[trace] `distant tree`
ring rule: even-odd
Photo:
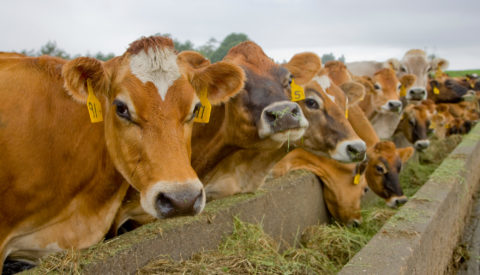
[[[337,59],[336,59],[334,54],[333,53],[329,53],[327,54],[323,54],[321,57],[322,63],[324,64],[329,61],[336,60],[340,61],[344,63],[345,63],[345,57],[342,53],[342,56]]]
[[[196,50],[209,59],[211,59],[211,58],[217,47],[218,41],[214,38],[212,37],[207,41],[205,45],[199,46]]]
[[[213,53],[210,59],[212,63],[222,60],[231,48],[244,41],[250,40],[246,34],[240,33],[231,33],[223,40],[218,48]]]
[[[114,53],[103,54],[104,53],[100,52],[96,53],[96,54],[91,57],[93,57],[99,60],[106,61],[111,59],[116,56],[115,55]]]
[[[429,54],[428,57],[428,59],[431,60],[435,59],[437,56],[436,55],[432,53],[433,54]]]
[[[47,55],[59,57],[65,59],[70,59],[70,55],[66,53],[63,49],[59,49],[55,41],[48,41],[45,45],[40,48],[40,51],[38,55]]]
[[[178,52],[189,50],[194,50],[194,44],[189,40],[188,40],[183,43],[176,39],[173,39],[174,44],[175,48]]]

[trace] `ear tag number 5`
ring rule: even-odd
[[[290,85],[291,87],[291,95],[292,101],[298,101],[303,100],[305,99],[305,95],[303,87],[300,86],[295,83],[293,77]]]
[[[212,107],[208,99],[207,94],[207,90],[205,87],[200,93],[200,102],[201,106],[195,110],[195,115],[194,122],[203,123],[209,123],[210,116]]]
[[[89,112],[91,123],[94,123],[103,121],[102,110],[101,104],[100,102],[93,92],[91,81],[90,79],[87,79],[87,88],[88,92],[87,103],[87,107]]]

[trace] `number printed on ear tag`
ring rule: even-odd
[[[90,79],[87,79],[87,87],[88,93],[87,102],[87,106],[89,113],[91,121],[91,123],[94,123],[103,121],[102,110],[101,104],[100,102],[93,92]]]
[[[300,86],[295,83],[293,77],[290,85],[291,87],[291,95],[292,101],[298,101],[303,100],[305,99],[305,95],[303,87]]]
[[[209,123],[210,116],[212,107],[208,99],[207,94],[207,90],[205,87],[200,93],[200,102],[201,106],[195,110],[195,114],[194,122],[203,123]]]

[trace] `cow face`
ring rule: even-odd
[[[276,64],[266,56],[262,49],[255,43],[249,41],[239,44],[231,49],[224,60],[239,65],[244,71],[246,75],[245,85],[242,91],[225,105],[226,113],[226,142],[231,145],[243,148],[277,148],[287,141],[299,140],[308,126],[308,122],[298,104],[291,102],[289,96],[292,77],[288,70]]]
[[[327,75],[322,77],[315,78],[310,83],[306,85],[305,94],[306,98],[299,103],[305,115],[309,121],[310,125],[301,141],[296,144],[311,152],[318,154],[327,154],[334,159],[343,162],[356,162],[361,161],[365,158],[366,146],[365,142],[361,140],[352,128],[346,117],[348,105],[348,99],[339,87],[335,86],[328,87],[328,94],[322,86],[328,79]],[[336,100],[339,102],[337,106]]]
[[[402,132],[405,137],[410,143],[414,144],[415,149],[420,150],[426,149],[429,145],[429,141],[427,136],[428,130],[430,127],[430,120],[427,107],[424,105],[415,105],[411,104],[406,107],[403,114],[402,113],[402,118],[398,126],[397,131]]]
[[[237,66],[221,62],[211,65],[201,56],[192,54],[178,58],[170,39],[161,37],[149,37],[133,42],[124,55],[113,59],[105,63],[89,58],[77,58],[67,63],[63,69],[66,88],[77,101],[85,102],[88,94],[87,81],[91,82],[92,92],[102,100],[104,113],[104,129],[107,148],[116,168],[133,187],[140,192],[140,199],[143,209],[152,216],[159,218],[185,214],[198,214],[205,206],[205,194],[202,184],[190,164],[190,138],[195,109],[199,100],[201,91],[208,91],[208,98],[212,104],[217,104],[228,99],[242,88],[244,77],[243,72]]]
[[[361,199],[368,190],[367,183],[365,179],[364,170],[365,166],[362,164],[353,165],[336,162],[332,159],[322,158],[322,162],[326,163],[327,168],[326,173],[331,173],[331,175],[327,175],[323,174],[319,176],[320,180],[323,185],[323,192],[325,201],[328,209],[334,218],[348,225],[358,225],[362,223],[361,210]],[[358,173],[359,176],[357,183],[355,178]]]
[[[415,150],[411,147],[402,148],[396,149],[394,143],[389,141],[383,141],[378,143],[367,151],[367,156],[368,160],[365,175],[368,185],[376,194],[385,199],[387,205],[391,207],[395,207],[407,201],[406,195],[404,196],[399,180],[399,174],[401,170],[402,164],[406,162],[412,155]]]
[[[406,53],[401,61],[395,59],[391,59],[386,62],[395,70],[399,78],[406,74],[412,74],[416,76],[416,80],[413,86],[407,91],[406,98],[408,100],[423,100],[427,98],[427,91],[428,77],[429,73],[434,72],[439,69],[443,70],[448,67],[448,62],[444,59],[438,58],[428,61],[425,51],[414,49]]]
[[[468,89],[455,80],[451,79],[437,80],[433,79],[429,81],[428,98],[432,100],[436,103],[451,103],[458,102],[462,101],[467,94]]]

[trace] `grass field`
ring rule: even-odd
[[[466,76],[464,75],[469,74],[476,73],[478,75],[480,75],[480,69],[474,69],[472,70],[467,70],[449,71],[445,71],[449,76],[453,77]]]

